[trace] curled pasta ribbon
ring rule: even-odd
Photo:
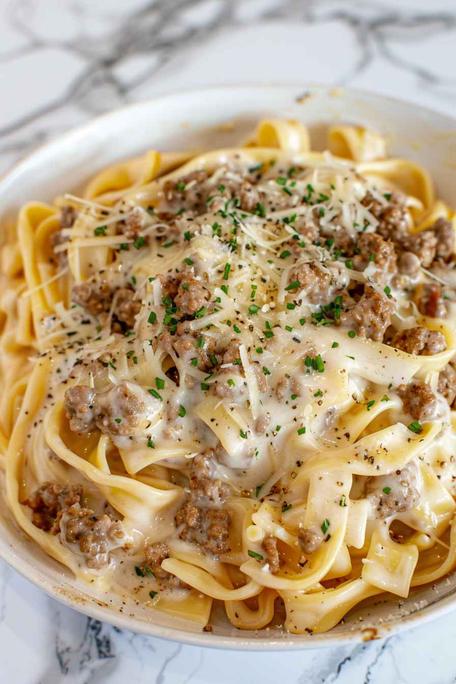
[[[53,311],[46,300],[45,293],[40,287],[42,280],[38,263],[36,241],[36,236],[45,221],[56,217],[56,209],[45,204],[34,202],[25,205],[19,213],[17,230],[27,287],[30,292],[31,303],[30,307],[35,331],[39,335],[40,324],[44,316]]]
[[[310,148],[310,141],[307,128],[297,121],[293,120],[271,119],[262,121],[258,124],[255,136],[256,143],[259,147],[272,148],[276,148],[289,153],[307,152]]]
[[[251,580],[242,587],[235,589],[228,588],[215,579],[209,572],[190,564],[175,558],[168,558],[163,561],[161,567],[165,570],[171,573],[187,584],[215,599],[224,601],[243,600],[257,595],[262,591],[263,587],[255,581]]]
[[[390,160],[368,162],[357,164],[357,171],[369,179],[374,181],[387,183],[391,188],[399,191],[406,195],[416,197],[422,204],[426,212],[434,205],[435,199],[433,184],[430,175],[423,167],[408,160],[398,159],[388,159]]]
[[[156,151],[152,150],[140,157],[113,165],[105,169],[95,176],[86,188],[84,195],[85,198],[109,205],[117,201],[126,190],[144,185],[156,177],[160,169],[160,154]]]
[[[369,584],[362,579],[358,578],[345,583],[333,589],[325,589],[308,593],[298,593],[290,591],[278,591],[285,604],[286,610],[286,619],[285,626],[290,633],[301,634],[309,630],[315,633],[319,633],[327,631],[336,625],[349,610],[363,600],[381,593],[382,590]]]
[[[442,426],[438,421],[425,425],[420,434],[411,433],[405,425],[399,423],[368,435],[355,443],[346,447],[322,451],[311,456],[300,470],[297,480],[308,476],[310,472],[320,469],[328,470],[332,469],[336,470],[342,466],[346,467],[347,471],[357,475],[370,476],[379,476],[401,468],[415,456],[419,454],[429,446],[440,431]]]
[[[274,607],[277,594],[274,590],[264,589],[258,596],[258,605],[256,609],[251,609],[243,601],[225,601],[225,610],[228,618],[233,625],[239,629],[254,630],[261,629],[265,627],[270,623],[274,616]]]
[[[302,572],[298,573],[288,570],[274,575],[264,571],[263,566],[254,560],[250,560],[241,565],[240,570],[257,582],[276,590],[302,591],[310,588],[316,584],[328,574],[333,566],[343,542],[347,525],[348,513],[348,507],[340,506],[340,501],[342,497],[348,498],[352,482],[350,474],[345,470],[337,470],[328,474],[323,468],[318,475],[314,475],[310,478],[308,500],[308,504],[303,523],[305,528],[318,528],[323,524],[322,511],[324,511],[331,526],[331,536],[321,544],[318,550],[311,554]]]
[[[370,130],[360,126],[349,126],[348,125],[331,127],[328,132],[328,146],[331,153],[337,156],[353,160],[357,162],[368,162],[384,158],[386,155],[386,146],[385,139],[378,134]]]
[[[434,582],[451,572],[456,568],[456,522],[454,518],[451,522],[451,527],[449,547],[448,553],[445,559],[440,563],[429,568],[422,569],[418,567],[411,581],[411,586],[414,587]]]

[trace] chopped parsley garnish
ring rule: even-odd
[[[207,308],[203,306],[195,312],[194,317],[198,319],[203,317],[205,316],[207,312]]]
[[[337,348],[339,345],[340,344],[336,341],[334,341],[331,346],[333,348]]]
[[[319,311],[313,312],[312,315],[312,320],[315,325],[328,325],[340,319],[343,300],[341,295],[337,295],[333,301],[325,305],[320,306]]]
[[[346,494],[342,495],[339,501],[339,506],[342,507],[347,507]]]
[[[163,400],[161,396],[156,389],[152,388],[147,391],[152,395],[152,396],[162,401]]]
[[[262,370],[264,375],[267,376],[267,375],[271,375],[271,372],[267,367],[263,366]]]
[[[156,388],[159,389],[164,389],[165,385],[165,382],[163,378],[157,377],[155,379]]]
[[[355,330],[349,330],[348,333],[347,333],[350,338],[352,338],[356,337],[357,334]]]
[[[291,252],[289,250],[285,250],[281,252],[280,257],[282,259],[284,259],[291,255]]]
[[[244,439],[247,439],[247,435],[248,436],[246,431],[243,431],[242,428],[239,432],[240,437]]]
[[[141,236],[139,236],[134,240],[133,244],[136,249],[140,249],[141,248],[146,244],[146,240],[145,237]]]
[[[186,185],[186,183],[182,181],[180,181],[176,183],[176,189],[178,192],[182,192],[185,191]]]
[[[147,442],[147,447],[150,448],[155,448],[155,444],[151,437],[148,437]]]
[[[194,262],[190,257],[186,257],[185,259],[184,257],[184,263],[190,266],[194,264]]]
[[[316,355],[318,356],[313,356],[307,355],[304,360],[305,366],[310,369],[311,368],[316,371],[321,373],[324,372],[325,368],[324,362],[320,354]]]
[[[148,323],[152,324],[156,323],[157,319],[157,314],[153,311],[152,310],[149,314],[148,319]]]
[[[295,281],[290,282],[288,286],[284,287],[286,291],[290,291],[298,289],[300,286],[300,282],[297,280],[293,280]]]
[[[306,433],[306,428],[307,427],[303,426],[296,430],[298,435],[302,435]]]
[[[263,204],[261,203],[257,203],[255,207],[254,213],[259,216],[263,218],[266,216],[266,210]]]
[[[414,420],[416,421],[412,421],[408,426],[408,429],[417,434],[419,434],[422,432],[423,428],[421,424],[418,420]]]
[[[384,291],[388,298],[390,298],[392,297],[391,292],[391,288],[389,286],[385,286]]]
[[[297,306],[293,303],[289,302],[288,304],[287,302],[286,308],[289,310],[294,310],[296,307]]]
[[[390,487],[387,486],[382,489],[383,493],[386,493],[384,494],[389,495],[391,492],[391,487]]]
[[[185,231],[184,234],[184,240],[186,241],[190,241],[192,239],[193,235],[190,231]]]
[[[327,533],[330,526],[330,522],[329,519],[325,518],[321,525],[321,529],[324,535],[325,534]]]
[[[223,277],[224,280],[228,280],[231,268],[231,264],[230,263],[226,263],[224,268]]]
[[[107,227],[106,225],[100,225],[102,226],[97,226],[94,230],[94,235],[97,236],[104,236],[106,235]]]
[[[366,407],[369,412],[370,410],[375,404],[376,403],[375,400],[371,400],[367,402]]]
[[[209,390],[210,385],[205,382],[201,382],[200,385],[201,390],[205,391]]]
[[[260,561],[264,559],[263,555],[252,550],[248,550],[248,555],[253,558]]]
[[[185,408],[183,405],[179,405],[178,413],[179,417],[185,417],[186,413],[187,413]]]
[[[249,306],[248,311],[251,314],[256,314],[260,309],[259,305],[253,304]]]
[[[153,599],[157,596],[158,592],[154,591],[150,590],[152,591],[149,591],[149,595],[151,599]]]

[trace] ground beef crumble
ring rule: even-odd
[[[415,327],[403,330],[395,334],[390,343],[394,347],[411,354],[422,355],[432,355],[443,351],[447,348],[445,337],[438,331],[433,331],[421,326]]]
[[[358,302],[351,308],[347,311],[343,312],[340,317],[340,324],[345,327],[352,329],[360,336],[377,341],[382,341],[386,331],[391,322],[391,317],[394,311],[394,302],[385,296],[381,296],[378,292],[371,288],[366,288],[364,293]]]
[[[414,462],[410,462],[404,467],[384,476],[370,477],[366,478],[366,493],[376,511],[378,517],[385,518],[397,513],[405,512],[413,508],[417,505],[420,498],[418,467]]]
[[[127,539],[120,521],[114,521],[108,514],[96,515],[92,509],[81,506],[81,502],[83,495],[82,487],[78,485],[64,486],[51,482],[46,482],[37,489],[24,503],[33,510],[32,521],[37,527],[53,534],[60,534],[63,541],[69,544],[77,544],[89,568],[100,569],[107,566],[110,561],[110,553],[113,549],[125,545]]]
[[[423,421],[432,419],[434,413],[437,405],[437,399],[435,395],[428,384],[417,382],[401,385],[396,389],[403,402],[404,411],[412,416],[412,418]]]
[[[180,538],[198,545],[207,552],[217,556],[228,552],[230,548],[229,541],[229,534],[231,519],[229,511],[220,507],[230,494],[230,488],[216,477],[214,463],[215,455],[212,450],[208,450],[193,459],[189,474],[189,495],[186,501],[176,514],[175,520]]]
[[[262,547],[265,553],[267,563],[269,567],[269,571],[273,574],[277,574],[280,568],[281,562],[279,551],[277,545],[277,538],[269,536],[264,539],[262,543]]]
[[[456,397],[456,373],[455,362],[453,361],[446,365],[444,369],[440,372],[438,382],[438,392],[444,396],[450,407],[454,408],[454,405]]]
[[[144,546],[145,559],[144,564],[152,573],[158,584],[160,589],[184,588],[186,585],[174,575],[168,572],[161,567],[162,562],[170,556],[168,544],[162,542],[154,543],[146,542]]]

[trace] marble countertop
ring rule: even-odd
[[[225,0],[0,0],[0,174],[40,143],[105,111],[165,92],[211,84],[258,83],[322,83],[354,86],[404,98],[450,113],[456,111],[456,0]],[[456,665],[451,642],[456,635],[456,613],[388,639],[360,645],[290,653],[238,653],[201,649],[137,635],[87,618],[57,603],[0,562],[0,681],[10,684],[117,683],[128,681],[167,684],[275,683],[282,677],[289,684],[357,684],[415,683],[440,684],[456,681]]]

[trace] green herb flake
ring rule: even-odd
[[[321,529],[324,535],[325,534],[327,533],[330,526],[330,522],[329,519],[325,518],[321,525]]]
[[[419,434],[422,432],[423,428],[420,422],[416,420],[414,421],[413,421],[408,425],[408,429],[413,432],[417,434]]]
[[[106,235],[107,227],[106,225],[100,225],[102,226],[97,226],[94,230],[94,235],[97,236],[104,236]]]
[[[185,417],[187,412],[186,413],[186,409],[183,405],[179,405],[178,413],[179,417]]]
[[[134,240],[133,244],[136,249],[140,249],[141,248],[146,244],[146,240],[145,237],[141,236],[139,236]]]
[[[389,495],[391,492],[391,487],[387,487],[389,486],[385,487],[382,490],[384,494]]]
[[[249,549],[248,552],[248,554],[250,557],[260,561],[264,559],[263,555],[254,551]]]
[[[293,280],[295,281],[290,282],[288,286],[285,287],[285,290],[288,291],[297,290],[300,286],[300,282],[297,280]]]

